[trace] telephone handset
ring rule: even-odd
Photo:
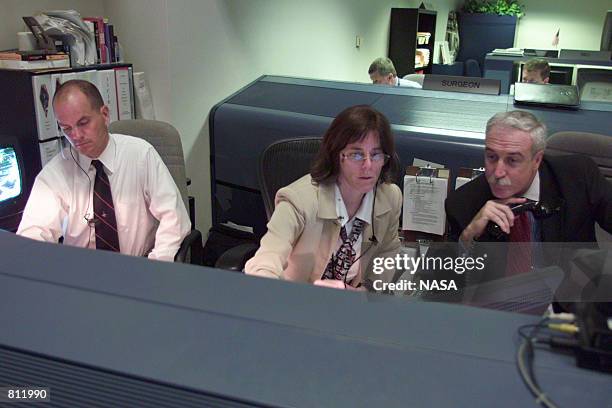
[[[523,203],[517,203],[509,205],[510,208],[515,215],[518,215],[524,212],[530,211],[535,219],[543,219],[548,218],[561,210],[563,204],[563,200],[559,200],[550,202],[537,202],[532,200],[528,200]],[[495,223],[490,221],[487,225],[486,230],[487,234],[494,240],[499,241],[508,241],[508,235]]]

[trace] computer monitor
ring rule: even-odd
[[[0,134],[0,229],[12,231],[16,231],[24,207],[27,201],[28,192],[23,162],[22,151],[16,137],[9,136]]]
[[[576,84],[579,88],[581,101],[612,102],[612,70],[599,68],[585,68],[579,67],[576,71]]]
[[[21,195],[22,189],[21,173],[16,153],[15,148],[11,146],[0,146],[0,205]]]

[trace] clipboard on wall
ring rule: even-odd
[[[450,169],[440,168],[408,166],[404,178],[404,189],[402,219],[402,235],[405,241],[411,242],[432,241],[442,241],[446,232],[446,216],[444,208],[444,203],[449,191]]]

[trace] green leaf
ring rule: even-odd
[[[520,17],[524,15],[524,6],[520,4],[517,0],[498,0],[494,1],[486,0],[466,0],[462,9],[463,12],[470,13],[481,13],[516,16]]]

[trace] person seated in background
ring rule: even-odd
[[[417,82],[405,79],[399,78],[392,61],[389,58],[381,57],[374,60],[368,69],[368,73],[373,84],[381,84],[395,86],[417,88],[422,88],[421,84]]]
[[[550,67],[547,61],[543,59],[531,59],[523,65],[522,74],[522,78],[521,82],[528,83],[545,84],[549,84]]]
[[[401,190],[393,181],[398,165],[395,155],[394,138],[388,121],[382,114],[370,107],[364,105],[347,108],[335,118],[324,136],[310,173],[278,191],[275,200],[275,209],[258,251],[246,264],[245,270],[247,274],[346,289],[368,288],[373,280],[391,280],[394,271],[385,271],[383,275],[371,275],[373,258],[395,256],[399,250],[398,226],[402,202]]]
[[[445,204],[450,231],[450,241],[460,241],[462,248],[472,249],[484,242],[496,242],[500,236],[491,235],[487,224],[494,223],[503,231],[505,240],[512,245],[494,247],[503,249],[496,257],[490,256],[486,263],[491,265],[480,278],[471,283],[510,276],[531,271],[533,266],[544,266],[552,262],[563,267],[568,253],[554,253],[552,245],[541,249],[543,259],[537,259],[539,254],[537,245],[516,245],[520,242],[542,242],[573,243],[574,247],[596,248],[595,222],[607,231],[612,233],[612,183],[606,180],[593,160],[587,156],[577,155],[548,155],[544,153],[547,131],[546,126],[530,113],[522,111],[511,111],[496,114],[487,122],[484,153],[485,173],[454,191],[450,192]],[[545,204],[553,210],[548,218],[535,218],[534,213],[530,211],[515,213],[511,210],[510,205],[525,204],[528,200]],[[557,258],[549,259],[554,254]]]
[[[141,138],[108,133],[109,111],[96,87],[88,81],[72,80],[61,85],[53,97],[53,107],[60,129],[71,144],[48,163],[37,176],[22,217],[17,234],[37,240],[57,243],[62,236],[63,243],[74,246],[107,250],[135,256],[147,256],[151,259],[172,261],[182,241],[190,231],[190,221],[179,191],[170,173],[153,146]]]

